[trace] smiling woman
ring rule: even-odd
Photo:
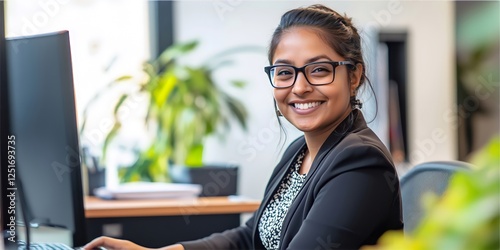
[[[347,61],[334,50],[328,46],[315,30],[301,26],[288,29],[286,33],[281,36],[281,41],[276,48],[273,58],[274,64],[280,68],[283,61],[299,66],[304,64],[308,70],[305,74],[295,74],[294,80],[288,88],[275,88],[274,95],[280,111],[286,119],[305,134],[306,140],[308,139],[308,152],[306,156],[306,164],[302,167],[301,172],[307,172],[320,147],[333,130],[351,113],[350,97],[354,96],[360,81],[360,77],[363,67],[358,63],[358,67],[354,67],[352,62]],[[320,67],[324,65],[338,65],[340,60],[345,66],[339,67]],[[285,72],[279,71],[277,77],[282,76]],[[318,83],[310,80],[319,79]],[[347,67],[352,67],[352,70]]]
[[[355,249],[365,245],[374,244],[385,231],[402,229],[400,188],[396,172],[389,152],[372,130],[368,128],[362,113],[359,109],[360,104],[356,97],[359,88],[367,81],[359,34],[349,18],[321,5],[314,5],[309,7],[290,10],[284,14],[278,27],[274,32],[269,52],[269,65],[265,70],[274,89],[274,96],[279,113],[304,134],[288,146],[281,160],[275,168],[267,185],[261,205],[245,225],[198,240],[185,242],[163,248],[170,249]],[[114,249],[142,248],[132,242],[102,237],[88,244],[86,248],[101,246]]]

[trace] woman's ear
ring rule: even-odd
[[[355,69],[351,71],[351,81],[350,85],[351,89],[351,93],[356,93],[357,90],[360,85],[361,79],[362,74],[364,69],[362,64],[361,63],[357,63]]]

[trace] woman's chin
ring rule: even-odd
[[[316,128],[317,127],[313,125],[309,122],[310,123],[292,123],[297,129],[303,132],[310,132],[315,130]]]

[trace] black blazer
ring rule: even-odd
[[[377,240],[385,231],[393,229],[403,229],[400,192],[398,177],[389,152],[372,130],[368,128],[360,110],[354,110],[335,130],[325,141],[313,162],[302,188],[291,205],[284,220],[280,237],[280,249],[356,249],[368,244],[375,244]],[[245,225],[195,241],[181,242],[185,249],[264,249],[258,233],[258,223],[264,209],[299,152],[306,145],[303,135],[291,144],[274,170],[266,188],[262,204]]]

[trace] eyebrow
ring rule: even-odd
[[[311,58],[306,61],[306,64],[313,62],[318,61],[321,59],[326,59],[330,61],[332,60],[327,56],[323,54],[324,55],[319,55]],[[288,64],[293,65],[292,61],[285,59],[279,59],[275,61],[273,65],[280,64]]]

